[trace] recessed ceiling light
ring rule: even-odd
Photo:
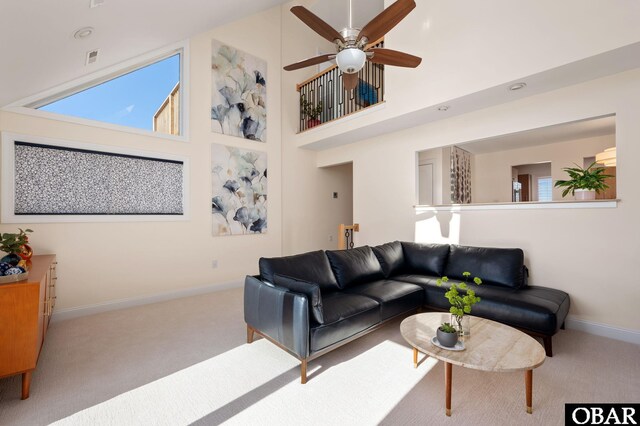
[[[523,82],[519,82],[521,83],[516,83],[508,87],[508,90],[513,91],[521,90],[527,86],[527,84]]]
[[[442,105],[438,107],[437,108],[438,111],[444,111],[442,112],[449,110],[450,106],[446,105]]]
[[[74,38],[79,39],[83,39],[87,38],[93,34],[94,29],[91,27],[85,27],[78,29],[74,34]]]

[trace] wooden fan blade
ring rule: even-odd
[[[298,62],[283,67],[284,70],[289,71],[295,70],[314,65],[322,63],[330,60],[334,58],[336,54],[326,54],[311,58]]]
[[[381,38],[394,27],[412,11],[416,6],[415,0],[398,0],[379,14],[363,27],[358,36],[358,42],[364,37],[366,37],[368,41],[373,42]]]
[[[341,34],[336,30],[320,18],[304,7],[302,6],[295,6],[290,9],[292,13],[317,33],[324,38],[331,42],[338,40],[344,43],[345,41]]]
[[[359,77],[358,78],[358,73],[342,73],[342,77],[344,89],[349,91],[355,89],[358,83]]]
[[[396,66],[414,68],[418,66],[421,62],[423,60],[419,57],[402,52],[384,48],[374,48],[367,51],[373,53],[373,56],[369,57],[368,60],[373,63]]]

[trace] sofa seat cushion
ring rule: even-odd
[[[557,332],[567,316],[569,308],[569,298],[568,294],[560,290],[543,287],[531,286],[518,290],[484,284],[480,286],[474,286],[473,289],[482,300],[472,307],[471,315],[489,319],[528,331],[549,335],[553,335]],[[424,285],[425,293],[425,305],[449,311],[450,305],[444,294],[447,290],[446,286],[438,287],[434,285]]]
[[[260,274],[263,280],[272,284],[274,283],[274,274],[278,274],[318,284],[322,291],[331,291],[339,289],[338,284],[332,271],[328,260],[322,250],[291,256],[272,258],[260,258],[259,263]]]
[[[345,250],[326,251],[326,254],[341,290],[362,283],[384,278],[384,275],[381,266],[369,245],[353,249]]]
[[[430,285],[436,285],[436,280],[441,277],[436,277],[424,275],[414,274],[400,274],[402,275],[397,275],[393,277],[394,280],[404,282],[410,283],[417,284],[421,286]]]
[[[419,286],[414,284],[392,280],[381,280],[373,282],[362,284],[344,291],[351,294],[360,294],[372,298],[380,303],[381,318],[383,321],[395,316],[420,307],[422,306],[424,299],[424,290]]]
[[[452,244],[444,275],[451,279],[463,280],[463,272],[470,272],[472,277],[480,277],[484,283],[514,288],[520,288],[525,286],[524,252],[520,249],[458,246]]]
[[[403,254],[405,261],[405,273],[422,274],[432,276],[443,276],[445,267],[449,253],[449,245],[441,244],[427,244],[408,242],[402,242]]]
[[[310,333],[310,346],[311,354],[367,329],[381,322],[380,313],[380,305],[376,300],[362,295],[334,292],[323,296],[323,302],[324,324],[320,324],[311,328]]]
[[[371,247],[382,268],[385,278],[388,278],[400,274],[404,271],[404,263],[405,263],[402,245],[399,241],[392,242],[373,247]]]

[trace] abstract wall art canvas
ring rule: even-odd
[[[267,132],[266,88],[267,70],[267,62],[216,40],[212,40],[212,83],[211,124],[213,132],[240,137],[247,139],[266,142]]]
[[[15,168],[14,215],[183,215],[183,182],[184,162],[180,161],[102,151],[15,141]]]
[[[267,232],[267,154],[263,152],[251,151],[218,144],[212,144],[212,210],[213,222],[212,235],[217,236],[255,234],[263,234]]]

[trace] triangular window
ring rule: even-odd
[[[122,126],[174,135],[182,135],[180,86],[181,78],[181,53],[170,56],[114,76],[99,80],[72,92],[30,105],[30,107],[43,111]]]

